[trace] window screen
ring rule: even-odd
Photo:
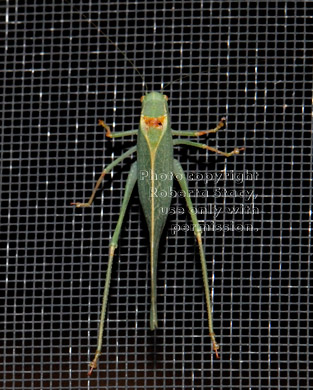
[[[1,159],[1,344],[2,388],[9,389],[235,389],[307,389],[312,387],[312,345],[308,335],[312,322],[312,306],[310,302],[312,226],[312,48],[312,1],[60,1],[11,1],[1,2]],[[171,125],[174,130],[199,131],[214,127],[223,116],[227,119],[226,129],[194,140],[230,153],[235,147],[246,149],[238,155],[227,159],[203,149],[186,146],[175,146],[175,155],[185,170],[193,203],[201,226],[212,295],[214,327],[220,350],[220,360],[215,358],[209,335],[199,252],[184,198],[175,183],[169,216],[160,244],[158,264],[158,328],[154,333],[149,330],[150,291],[149,236],[136,188],[126,214],[114,260],[107,314],[104,330],[102,356],[91,378],[87,378],[88,364],[95,353],[100,310],[108,257],[108,247],[118,219],[127,176],[136,154],[124,160],[107,175],[90,209],[75,209],[71,202],[86,201],[103,169],[136,143],[136,136],[109,139],[97,121],[104,120],[114,132],[138,129],[141,108],[140,97],[153,89],[169,96]]]

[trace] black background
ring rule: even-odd
[[[1,2],[1,120],[1,292],[1,355],[3,389],[58,389],[304,389],[312,387],[309,358],[313,348],[308,334],[313,321],[310,301],[310,256],[312,241],[312,51],[312,2],[308,1],[159,1],[63,2]],[[222,207],[223,211],[215,220],[216,226],[251,225],[254,231],[203,231],[210,283],[213,287],[214,323],[221,359],[217,360],[212,352],[208,331],[199,255],[188,213],[180,215],[179,210],[185,209],[184,198],[173,198],[173,215],[169,216],[160,248],[158,279],[158,297],[159,329],[153,334],[149,329],[150,276],[147,230],[136,190],[124,222],[112,276],[107,320],[105,325],[103,354],[91,380],[87,380],[88,363],[95,351],[99,313],[104,282],[109,241],[118,218],[123,190],[132,158],[124,161],[106,179],[91,209],[76,209],[69,203],[87,199],[102,169],[134,144],[135,137],[108,140],[96,121],[103,118],[116,132],[138,128],[141,96],[146,92],[141,78],[117,48],[103,34],[107,35],[135,63],[149,90],[160,90],[163,85],[179,79],[165,89],[170,103],[172,128],[176,130],[204,130],[214,126],[222,116],[227,116],[227,129],[200,141],[223,150],[246,146],[245,152],[228,160],[199,149],[184,147],[175,148],[175,155],[181,162],[189,178],[190,191],[207,191],[206,196],[193,196],[194,207]],[[225,178],[215,185],[205,174],[253,172],[255,178],[241,183]],[[226,207],[254,207],[256,212],[231,214]],[[213,197],[216,189],[237,191],[226,197]],[[212,224],[213,215],[198,215],[202,225]],[[241,199],[238,191],[253,192],[255,199]],[[173,225],[182,227],[178,234],[173,234]]]

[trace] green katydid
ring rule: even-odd
[[[90,198],[87,203],[71,203],[77,207],[89,207],[92,203],[95,195],[104,177],[118,164],[133,153],[137,153],[137,162],[132,164],[126,184],[124,197],[118,222],[109,246],[109,256],[99,328],[97,349],[93,360],[90,364],[89,377],[96,365],[101,353],[104,324],[109,291],[114,252],[116,248],[123,220],[134,186],[138,182],[139,197],[149,229],[151,262],[151,298],[150,327],[152,331],[158,327],[157,320],[157,262],[159,242],[167,217],[161,210],[169,209],[171,202],[171,193],[173,182],[173,176],[176,178],[185,195],[187,205],[194,227],[194,231],[199,247],[208,316],[209,332],[217,358],[219,346],[216,341],[213,324],[209,285],[201,235],[201,229],[188,192],[188,187],[185,175],[180,163],[173,156],[173,146],[182,144],[204,149],[211,151],[226,157],[232,156],[240,153],[244,148],[236,148],[229,154],[200,143],[179,139],[173,140],[172,136],[199,136],[216,132],[224,126],[224,117],[214,129],[203,131],[176,131],[171,129],[169,112],[166,95],[158,92],[151,92],[141,98],[142,106],[139,130],[111,133],[110,128],[102,121],[98,121],[106,130],[106,137],[115,138],[133,135],[138,135],[137,145],[131,148],[105,168],[98,180]],[[142,175],[141,172],[149,172],[149,175]],[[156,179],[162,175],[162,180]],[[162,192],[162,196],[157,196]]]
[[[117,244],[126,210],[134,187],[137,181],[140,201],[142,206],[149,231],[151,263],[150,267],[151,277],[151,294],[150,327],[152,331],[158,327],[157,318],[157,263],[159,242],[167,217],[163,210],[169,210],[171,202],[171,192],[173,184],[173,177],[175,177],[184,193],[187,205],[192,221],[199,248],[207,309],[209,333],[217,359],[219,346],[216,341],[213,326],[212,311],[208,276],[201,235],[201,229],[189,195],[187,181],[181,165],[173,156],[173,147],[177,145],[186,145],[211,151],[226,157],[239,154],[244,148],[236,148],[230,153],[223,152],[204,144],[181,139],[173,140],[173,136],[180,136],[197,137],[216,132],[225,126],[225,118],[222,118],[218,125],[213,129],[202,131],[176,131],[171,129],[169,112],[166,95],[158,92],[150,92],[141,98],[142,106],[140,119],[139,130],[111,133],[109,126],[102,121],[98,122],[106,129],[106,137],[115,138],[137,135],[137,145],[131,148],[106,167],[101,174],[87,203],[76,202],[71,204],[77,207],[90,207],[93,201],[96,193],[105,176],[117,165],[132,154],[137,153],[137,161],[132,164],[127,180],[119,218],[113,236],[109,245],[109,255],[98,334],[97,348],[94,358],[90,364],[89,377],[97,366],[97,362],[101,354],[104,326],[114,254]],[[127,56],[106,35],[101,32],[124,56],[128,60]],[[142,175],[141,172],[149,172],[149,175]],[[133,63],[130,61],[134,69],[138,72]],[[162,180],[156,179],[162,175]],[[157,194],[162,192],[162,197]]]

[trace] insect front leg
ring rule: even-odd
[[[226,117],[223,117],[215,128],[203,131],[195,131],[197,132],[191,131],[180,131],[172,130],[172,134],[175,136],[188,136],[192,137],[193,136],[198,137],[204,135],[218,132],[221,129],[225,126]]]
[[[98,123],[101,126],[106,129],[106,137],[111,138],[119,138],[127,136],[136,135],[138,135],[138,130],[132,130],[128,131],[116,132],[112,133],[109,126],[105,124],[103,120],[99,120]]]
[[[106,174],[110,172],[113,168],[126,158],[128,157],[137,151],[137,146],[131,148],[130,149],[115,160],[104,169],[97,182],[87,203],[73,202],[72,201],[71,205],[75,205],[77,208],[84,207],[89,207],[92,203],[96,193],[104,178]]]
[[[92,373],[93,369],[97,368],[97,362],[101,354],[103,338],[104,323],[106,312],[109,291],[111,276],[113,261],[114,252],[117,247],[117,245],[122,225],[127,207],[135,184],[137,180],[137,162],[132,164],[126,183],[124,196],[122,204],[119,218],[112,238],[109,247],[109,258],[107,270],[106,275],[105,286],[103,296],[102,306],[98,334],[97,349],[94,358],[90,364],[90,369],[88,373],[89,377]]]
[[[218,352],[219,346],[216,341],[214,332],[213,328],[212,307],[210,295],[210,291],[208,278],[206,262],[203,248],[201,234],[201,229],[195,212],[193,206],[189,193],[186,177],[181,165],[178,161],[174,159],[173,172],[178,182],[184,193],[188,209],[193,223],[194,231],[198,244],[199,248],[201,263],[203,279],[207,307],[208,319],[209,333],[213,345],[213,349],[216,353],[216,357],[219,358]]]

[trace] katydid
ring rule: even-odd
[[[173,177],[176,178],[183,192],[192,221],[199,249],[207,309],[209,333],[216,356],[219,359],[218,351],[219,346],[216,341],[213,326],[212,310],[206,264],[201,235],[201,229],[189,193],[186,177],[180,163],[173,156],[173,147],[177,145],[186,145],[204,149],[228,157],[239,154],[245,148],[235,148],[232,152],[226,153],[201,143],[180,139],[173,140],[173,136],[198,137],[219,131],[225,124],[225,118],[223,118],[214,129],[202,131],[176,131],[171,129],[167,95],[157,92],[146,93],[141,99],[142,106],[139,129],[122,132],[111,132],[109,127],[100,119],[99,123],[106,131],[106,136],[110,138],[117,138],[134,135],[138,136],[136,145],[116,159],[104,169],[97,182],[87,203],[76,202],[71,204],[77,207],[90,207],[97,191],[105,176],[117,165],[132,154],[137,153],[137,161],[132,164],[126,183],[124,196],[118,221],[112,238],[109,245],[109,255],[98,334],[97,348],[94,358],[90,364],[89,377],[97,366],[97,362],[101,354],[104,325],[114,255],[127,207],[134,187],[137,181],[140,202],[142,206],[149,231],[150,245],[151,300],[150,319],[150,330],[154,330],[158,327],[157,316],[157,266],[159,242],[168,216],[163,213],[170,208]],[[110,37],[103,33],[96,24],[89,20],[83,15],[86,20],[100,32],[124,57],[129,62],[145,83],[144,78],[135,65]],[[161,174],[162,180],[157,179]]]
[[[114,252],[117,247],[118,239],[125,214],[134,186],[138,182],[139,199],[142,206],[149,231],[150,243],[151,300],[150,319],[150,330],[154,330],[158,327],[157,316],[157,265],[159,242],[167,217],[163,211],[169,209],[171,202],[171,192],[173,184],[173,177],[176,178],[185,196],[187,205],[192,221],[199,248],[207,309],[209,333],[217,359],[219,346],[216,341],[213,326],[212,312],[208,276],[201,235],[201,229],[189,195],[187,181],[181,165],[173,156],[173,145],[187,145],[208,150],[227,157],[239,154],[244,148],[236,148],[230,153],[220,151],[205,144],[177,139],[173,141],[173,136],[193,136],[197,137],[218,131],[224,126],[225,120],[224,117],[214,129],[203,131],[176,131],[171,129],[169,112],[166,95],[158,92],[150,92],[141,98],[142,106],[139,130],[111,133],[110,128],[102,121],[98,122],[106,129],[106,137],[115,138],[133,135],[137,135],[137,145],[131,148],[105,168],[98,180],[90,198],[87,203],[71,203],[77,207],[89,207],[93,202],[96,192],[105,176],[118,164],[133,153],[137,153],[137,161],[132,164],[125,187],[125,192],[117,225],[109,246],[109,256],[98,335],[97,349],[94,358],[90,364],[89,377],[97,366],[97,362],[101,353],[105,317],[109,291]],[[143,172],[149,172],[149,175],[141,174]],[[162,180],[156,179],[162,175]]]

